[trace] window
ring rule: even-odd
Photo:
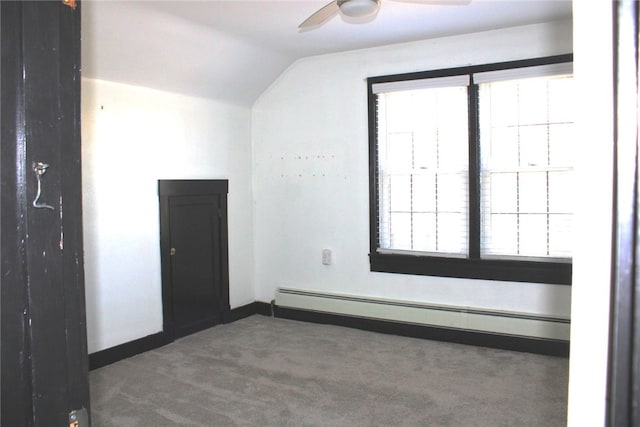
[[[573,156],[573,107],[571,54],[557,57],[410,74],[369,78],[371,262],[372,271],[549,283],[569,284],[571,277],[571,244]]]

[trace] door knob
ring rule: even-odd
[[[172,247],[170,250],[170,255],[173,256],[175,255],[176,251],[176,249]]]

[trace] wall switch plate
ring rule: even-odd
[[[325,265],[331,265],[331,250],[329,249],[324,249],[322,252],[322,264]]]

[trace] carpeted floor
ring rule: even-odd
[[[177,341],[169,345],[91,372],[90,376],[93,426],[379,426],[478,426],[487,427],[510,426],[564,426],[567,400],[568,359],[393,336],[340,327],[299,322],[256,315],[231,324],[218,326]]]

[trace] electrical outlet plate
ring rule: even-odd
[[[322,252],[322,261],[323,265],[331,265],[331,250],[329,249],[324,249]]]

